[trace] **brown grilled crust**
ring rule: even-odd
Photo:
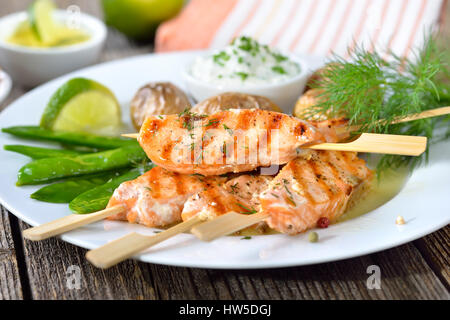
[[[120,214],[109,217],[110,220],[126,220],[131,223],[139,223],[151,227],[159,227],[174,223],[181,222],[181,213],[185,201],[190,195],[223,183],[227,178],[215,177],[208,178],[191,175],[184,175],[169,171],[159,167],[155,167],[136,179],[122,183],[116,190],[108,203],[108,207],[120,204],[125,205],[127,210]],[[169,221],[161,215],[165,213],[153,211],[149,209],[155,204],[167,207],[170,213],[166,213],[171,220]]]
[[[324,136],[313,126],[301,120],[289,116],[285,114],[257,109],[243,109],[237,110],[224,111],[208,116],[190,114],[181,116],[175,115],[166,116],[162,119],[155,117],[149,117],[141,128],[139,141],[149,157],[156,164],[169,170],[185,174],[198,173],[205,175],[217,175],[229,172],[238,172],[249,171],[261,166],[266,166],[272,164],[283,164],[297,157],[296,149],[304,143],[325,141]],[[251,133],[250,129],[262,130],[257,133],[256,147],[260,148],[258,157],[261,153],[268,155],[268,161],[262,163],[259,157],[256,163],[250,163],[250,153],[249,142],[244,140],[247,133]],[[271,150],[272,134],[274,129],[278,129],[283,143],[279,147],[278,158],[271,159]],[[202,149],[204,154],[213,155],[212,163],[205,163],[200,157]],[[263,138],[262,134],[267,134],[267,146],[263,151],[260,142]],[[181,150],[187,157],[182,161],[173,156]],[[191,143],[179,144],[187,138],[191,137]],[[245,156],[244,163],[239,162],[239,158],[243,153]],[[215,129],[213,138],[211,137],[209,129]],[[196,127],[192,128],[192,120],[197,120]],[[233,150],[233,157],[225,152]],[[245,141],[243,145],[237,145],[238,141]],[[239,135],[238,139],[233,135]]]
[[[346,152],[316,151],[310,154],[311,158],[298,158],[288,163],[271,183],[268,191],[263,193],[261,197],[262,210],[268,212],[271,216],[267,219],[268,225],[278,231],[290,234],[297,234],[315,226],[318,219],[324,217],[334,220],[340,216],[348,209],[350,204],[354,204],[368,189],[369,182],[374,174],[365,165],[364,161],[358,158],[355,153]]]

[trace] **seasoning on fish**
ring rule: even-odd
[[[128,181],[121,184],[115,191],[108,204],[108,208],[123,203],[128,209],[122,213],[109,217],[112,220],[124,220],[129,222],[142,224],[148,227],[161,227],[176,223],[181,222],[181,212],[185,202],[191,195],[210,188],[225,181],[225,178],[217,177],[208,178],[195,175],[184,175],[168,171],[160,167],[154,167],[143,175],[134,180]]]
[[[182,213],[183,222],[200,213],[210,219],[214,218],[232,211],[243,214],[254,214],[260,210],[260,206],[259,197],[261,192],[267,189],[269,182],[274,178],[270,176],[244,174],[228,181],[223,185],[216,185],[203,191],[191,196],[185,203]],[[262,222],[250,227],[251,231],[261,233],[265,230],[267,226],[265,222]]]
[[[317,128],[305,121],[280,113],[257,109],[232,109],[209,115],[200,115],[186,111],[178,115],[154,116],[148,117],[141,128],[138,140],[150,159],[156,164],[168,170],[185,174],[198,173],[204,175],[218,175],[230,172],[238,172],[251,171],[258,167],[276,164],[284,164],[298,156],[301,151],[299,147],[306,143],[317,143],[325,141],[325,137]]]
[[[269,184],[269,188],[260,195],[261,210],[270,214],[266,221],[270,227],[280,232],[293,235],[315,227],[320,218],[326,218],[332,221],[342,215],[350,206],[367,192],[373,172],[365,165],[365,161],[357,157],[356,153],[350,152],[328,151],[314,151],[306,158],[300,157],[288,163]]]

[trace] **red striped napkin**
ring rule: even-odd
[[[182,12],[177,17],[160,25],[156,37],[156,51],[166,51],[224,47],[235,37],[239,35],[251,36],[262,42],[286,51],[312,55],[328,55],[334,52],[344,57],[348,57],[347,48],[353,48],[356,44],[385,53],[388,49],[401,56],[409,56],[412,48],[420,46],[423,42],[425,33],[435,29],[439,24],[446,0],[212,0],[191,0]]]

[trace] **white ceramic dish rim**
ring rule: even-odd
[[[182,75],[185,80],[195,84],[198,86],[202,86],[208,89],[213,90],[219,89],[221,90],[225,90],[230,92],[244,89],[253,90],[276,89],[287,86],[300,80],[306,77],[310,74],[307,64],[302,58],[297,55],[281,52],[282,54],[298,64],[300,68],[300,73],[284,81],[276,83],[260,84],[231,85],[223,84],[214,84],[203,81],[194,77],[191,73],[191,69],[194,61],[190,61],[185,67],[182,71]],[[204,56],[208,56],[218,51],[216,50],[208,50]]]
[[[84,50],[95,46],[102,42],[106,38],[107,30],[103,22],[97,18],[84,13],[80,13],[81,28],[85,31],[89,33],[90,37],[89,39],[83,42],[71,45],[59,47],[41,48],[28,47],[9,43],[5,41],[6,36],[4,35],[0,37],[0,48],[30,54],[59,54],[70,53]],[[0,18],[0,30],[4,23],[10,30],[14,30],[20,22],[25,20],[27,17],[27,12],[21,11]],[[66,11],[57,9],[55,12],[55,17],[64,21],[68,14]]]
[[[320,263],[350,258],[388,249],[417,239],[437,230],[446,225],[450,222],[450,215],[445,216],[445,212],[450,212],[450,207],[447,202],[437,203],[439,213],[430,212],[432,217],[439,216],[439,222],[432,219],[422,220],[423,214],[419,216],[419,221],[415,223],[408,218],[409,211],[405,211],[406,227],[394,225],[395,216],[386,216],[385,211],[392,211],[396,213],[399,207],[403,210],[405,203],[400,200],[414,188],[416,184],[423,184],[424,177],[428,177],[431,168],[418,169],[411,177],[410,181],[414,180],[412,184],[408,182],[399,195],[386,203],[381,207],[359,218],[331,226],[327,229],[317,230],[321,239],[338,237],[337,241],[321,241],[316,244],[308,244],[305,233],[294,238],[282,235],[255,236],[253,240],[245,245],[256,247],[263,245],[267,248],[267,239],[276,244],[272,245],[277,249],[280,243],[295,247],[300,244],[303,250],[324,251],[326,248],[326,254],[319,257],[302,258],[301,261],[289,257],[281,260],[248,260],[248,256],[240,248],[245,247],[237,237],[224,237],[209,243],[203,243],[195,239],[192,235],[182,234],[135,257],[141,261],[167,265],[220,269],[257,269],[294,266]],[[25,103],[35,95],[39,95],[60,84],[71,77],[97,75],[110,68],[117,74],[117,68],[123,64],[124,70],[133,65],[137,65],[139,70],[146,66],[150,60],[164,56],[173,60],[174,64],[173,68],[180,67],[176,64],[184,55],[193,56],[200,52],[192,52],[146,55],[110,62],[76,71],[51,81],[34,89],[17,100],[9,107],[0,113],[0,123],[5,122],[0,126],[24,124],[20,121],[7,121],[2,119],[11,120],[11,116],[16,108]],[[61,236],[64,241],[89,249],[97,248],[105,240],[92,240],[98,237],[97,233],[115,227],[120,234],[114,233],[115,238],[132,231],[145,233],[151,235],[154,229],[124,223],[107,221],[108,225],[97,223],[77,231],[70,232]],[[223,259],[219,264],[210,258],[200,261],[190,258],[175,256],[170,256],[175,247],[186,247],[190,252],[211,246],[216,255],[223,256],[228,244],[235,242],[238,246],[231,247],[243,254],[244,260],[237,262],[231,259]],[[1,192],[0,201],[5,207],[19,218],[32,225],[37,225],[36,215],[24,214],[6,199],[13,190],[13,186],[9,186],[7,193]],[[446,172],[442,172],[441,167],[433,168],[438,174],[438,179],[444,179],[444,197],[449,190],[450,168],[446,162]],[[410,196],[405,204],[411,206],[411,210],[421,210],[426,214],[430,205],[415,201],[419,198]],[[339,241],[351,242],[352,251],[343,252],[342,247],[333,252],[328,250],[330,245],[335,249]],[[428,197],[442,197],[443,190],[435,183],[442,182],[434,180],[432,186],[438,188],[432,192],[428,192]],[[447,144],[435,154],[445,157],[450,156],[450,144]],[[362,246],[355,238],[355,234],[363,236],[370,241]],[[386,241],[386,235],[394,229],[399,231],[394,234],[394,241]],[[0,134],[0,140],[6,143],[18,141],[13,139]],[[383,233],[378,229],[374,230],[372,224],[378,224],[382,218]],[[343,232],[349,232],[349,227],[353,229],[342,238]],[[377,239],[376,243],[371,243],[370,239]],[[434,157],[432,148],[431,160]],[[134,92],[130,92],[130,99]]]
[[[10,77],[5,71],[1,70],[0,71],[0,104],[6,99],[10,92],[12,87],[12,81]]]

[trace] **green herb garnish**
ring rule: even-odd
[[[287,71],[286,73],[285,69],[280,66],[273,66],[272,69],[273,71],[278,73],[281,74],[287,74]]]
[[[223,128],[231,135],[233,135],[233,130],[230,128],[225,124],[223,124]]]
[[[182,124],[183,128],[185,128],[190,131],[194,128],[194,121],[202,119],[206,117],[207,117],[207,115],[190,112],[190,108],[185,108],[183,111],[178,114],[178,117],[182,120]]]
[[[219,121],[218,119],[210,119],[208,123],[205,125],[203,126],[205,127],[209,127],[209,126],[217,124]]]
[[[293,196],[290,190],[288,189],[287,184],[289,184],[289,181],[287,179],[283,179],[283,181],[284,187],[289,196],[286,197],[288,201],[289,202],[294,206],[296,207],[296,204],[294,200],[293,201]]]
[[[278,63],[282,62],[288,59],[286,56],[282,55],[283,54],[275,53],[273,51],[272,55]]]
[[[253,238],[250,236],[244,236],[246,237],[242,237],[241,240],[249,240]]]
[[[235,72],[236,75],[240,77],[242,81],[245,81],[248,77],[249,76],[248,73],[240,72]]]
[[[236,204],[240,207],[244,209],[245,210],[246,210],[245,212],[241,212],[241,213],[246,214],[251,214],[258,213],[256,212],[258,211],[253,208],[249,208],[245,206],[240,203],[237,202]]]
[[[237,193],[239,189],[238,183],[237,181],[234,185],[230,185],[231,191],[230,193],[235,194]]]
[[[450,128],[449,124],[450,116],[419,120],[398,124],[390,124],[394,119],[401,118],[430,109],[450,105],[450,72],[449,67],[450,55],[447,48],[439,49],[433,37],[427,37],[422,49],[415,52],[414,60],[409,60],[390,54],[386,57],[362,48],[356,48],[349,61],[338,56],[334,57],[332,62],[325,68],[319,80],[312,84],[315,88],[323,89],[323,93],[319,96],[320,102],[306,110],[303,116],[308,119],[317,114],[326,114],[333,118],[344,115],[349,119],[349,125],[361,125],[359,132],[371,132],[425,136],[431,141],[434,136],[433,132],[437,125],[441,124]],[[401,166],[408,166],[412,169],[428,158],[428,147],[424,157],[414,157],[391,155],[383,155],[377,166],[378,174],[389,168],[397,168]],[[450,129],[448,129],[445,139],[450,137]]]
[[[224,66],[224,63],[230,59],[230,56],[224,51],[222,51],[218,53],[214,55],[213,54],[213,59],[215,63],[220,65],[223,66]]]

